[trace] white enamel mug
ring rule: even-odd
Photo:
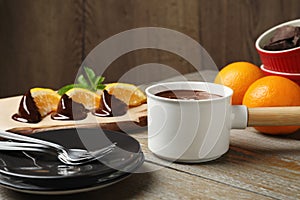
[[[242,129],[247,127],[247,125],[300,125],[300,107],[294,107],[287,109],[289,107],[273,108],[262,109],[258,108],[250,111],[244,106],[231,106],[231,98],[233,93],[232,89],[222,85],[204,82],[176,82],[162,83],[150,86],[146,89],[148,109],[148,148],[157,156],[170,161],[195,163],[213,160],[221,156],[229,150],[229,139],[230,129],[235,128]],[[220,98],[195,100],[172,99],[158,96],[155,94],[169,90],[199,90],[214,94],[220,95]],[[274,114],[279,113],[283,114],[281,119],[272,119]],[[294,115],[290,120],[286,120],[285,114],[291,115],[292,112]]]

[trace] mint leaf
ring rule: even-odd
[[[102,84],[105,79],[104,77],[98,76],[96,82],[95,81],[96,85],[96,89],[98,89],[102,90],[106,87],[104,86],[106,85]]]
[[[87,67],[84,67],[84,70],[86,74],[90,84],[91,88],[95,88],[94,81],[94,80],[96,76],[93,70]]]
[[[98,83],[97,82],[97,86],[98,84],[102,84],[104,82],[105,78],[106,77],[101,77]]]
[[[94,92],[98,90],[98,89],[102,90],[106,87],[104,86],[106,85],[102,84],[105,78],[100,76],[96,76],[94,71],[90,68],[86,67],[84,67],[84,71],[86,75],[87,79],[85,78],[83,74],[79,75],[77,79],[78,84],[73,84],[67,85],[63,87],[58,90],[58,94],[61,95],[65,94],[67,91],[73,88],[84,88],[90,90]]]
[[[89,79],[90,78],[92,80],[96,77],[95,73],[92,69],[88,67],[84,67],[85,72]]]
[[[101,76],[97,76],[95,80],[94,81],[94,85],[97,86],[102,77]],[[101,85],[101,82],[100,83]]]
[[[97,88],[97,89],[102,90],[106,87],[105,85],[101,84],[102,85],[98,85]]]
[[[88,82],[87,81],[83,75],[81,74],[77,79],[78,83],[87,87],[89,86]]]
[[[60,95],[63,95],[64,94],[69,90],[75,87],[75,84],[69,84],[71,85],[67,85],[59,89],[57,93]]]
[[[96,87],[97,89],[98,87],[99,86],[103,85],[102,82],[104,81],[104,77],[98,76],[97,76],[94,82],[94,84]]]

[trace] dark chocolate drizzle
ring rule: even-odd
[[[51,115],[51,118],[55,120],[81,120],[86,118],[87,116],[88,110],[86,109],[85,108],[83,104],[73,101],[68,95],[64,94],[61,98],[58,105],[57,110],[56,112]]]
[[[29,123],[36,123],[40,122],[42,118],[34,101],[32,96],[31,95],[30,90],[24,94],[22,98],[19,106],[18,113],[17,113],[12,116],[12,120],[13,119],[20,122]]]
[[[104,90],[101,98],[99,107],[92,112],[95,116],[102,117],[112,117],[121,116],[127,113],[128,107],[125,103],[117,98],[114,95],[110,95],[106,90]]]

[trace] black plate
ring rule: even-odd
[[[59,195],[60,194],[72,194],[80,192],[84,192],[102,188],[113,184],[121,181],[131,175],[130,173],[125,173],[118,171],[106,177],[105,180],[100,179],[96,181],[84,182],[83,183],[80,179],[71,186],[67,184],[63,184],[60,182],[56,182],[59,184],[50,186],[46,184],[33,183],[27,180],[24,180],[20,178],[16,178],[9,176],[0,174],[0,184],[4,187],[17,191],[26,193],[37,194]],[[48,182],[45,179],[44,182]],[[80,183],[77,182],[80,181]]]
[[[58,143],[69,148],[81,148],[90,147],[86,149],[95,149],[103,147],[116,141],[117,147],[113,152],[102,158],[94,162],[78,166],[68,166],[63,164],[54,156],[41,153],[0,151],[0,183],[6,186],[28,190],[28,185],[35,191],[38,187],[41,191],[45,190],[49,191],[54,190],[68,190],[89,187],[94,185],[101,186],[117,181],[127,176],[141,166],[144,160],[144,157],[139,144],[135,139],[125,134],[111,131],[102,131],[98,129],[65,129],[61,130],[50,131],[34,134],[33,137],[42,139]]]

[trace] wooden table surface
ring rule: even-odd
[[[15,200],[31,199],[35,200],[54,199],[71,200],[92,199],[300,199],[300,132],[287,136],[270,136],[257,133],[252,127],[245,130],[232,130],[230,136],[230,148],[228,152],[220,158],[214,161],[198,164],[187,164],[169,163],[154,156],[147,148],[147,131],[143,130],[130,134],[140,142],[146,159],[141,171],[151,171],[144,173],[136,173],[123,181],[102,189],[83,193],[68,195],[57,196],[37,195],[27,194],[16,192],[0,187],[0,199]]]
[[[146,161],[142,170],[153,171],[145,173],[137,173],[125,180],[109,187],[89,192],[70,195],[56,196],[49,196],[25,194],[8,190],[4,188],[0,187],[0,199],[18,200],[25,199],[41,200],[46,199],[65,199],[80,200],[85,198],[92,199],[300,199],[300,132],[284,137],[277,137],[264,135],[257,133],[249,127],[247,130],[232,130],[231,134],[230,149],[225,155],[215,161],[199,164],[179,164],[166,162],[154,156],[147,148],[147,132],[134,133],[132,136],[138,139],[141,144],[146,157]]]

